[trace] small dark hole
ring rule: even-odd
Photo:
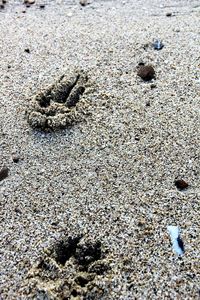
[[[65,265],[66,261],[72,256],[75,254],[77,248],[77,244],[78,244],[81,238],[80,236],[74,238],[70,237],[65,241],[65,240],[60,241],[55,247],[55,252],[56,256],[55,258],[57,263],[59,263],[63,265]]]
[[[13,158],[13,162],[16,163],[18,163],[20,159],[18,156],[14,156]]]
[[[84,92],[85,91],[85,87],[82,87],[82,86],[78,88],[76,92],[73,96],[69,97],[69,101],[67,101],[67,105],[69,108],[75,106],[76,106],[76,105],[79,101],[80,97]]]
[[[77,297],[78,294],[76,290],[74,290],[76,289],[72,290],[71,294],[73,297]]]
[[[97,260],[101,259],[102,254],[101,249],[101,244],[98,240],[95,244],[88,243],[84,245],[79,245],[76,250],[75,257],[79,265],[85,266],[86,267],[91,263]]]
[[[45,107],[45,108],[49,106],[50,104],[50,99],[44,96],[43,96],[39,99],[39,103],[41,107]]]
[[[85,287],[88,283],[90,280],[86,278],[85,278],[82,276],[78,276],[75,280],[77,284],[81,286],[81,287]]]
[[[154,294],[157,295],[157,289],[155,288],[153,288]]]

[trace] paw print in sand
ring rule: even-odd
[[[43,130],[54,130],[58,129],[65,128],[70,125],[79,118],[79,113],[80,107],[79,102],[87,87],[88,78],[84,71],[77,72],[79,71],[71,74],[66,75],[62,75],[54,84],[50,86],[45,90],[38,93],[30,102],[30,104],[27,110],[27,115],[28,123],[34,128],[39,128]]]
[[[77,236],[64,238],[55,243],[52,247],[48,249],[40,260],[37,266],[31,270],[28,276],[28,282],[25,284],[29,286],[29,296],[33,296],[34,299],[59,299],[57,300],[66,299],[74,299],[74,297],[78,297],[78,299],[92,299],[96,299],[101,296],[104,292],[101,288],[99,289],[98,287],[102,279],[108,273],[107,281],[109,277],[109,271],[111,270],[109,261],[106,257],[107,252],[102,249],[102,245],[100,241],[90,240],[86,240],[80,235]]]

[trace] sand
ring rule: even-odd
[[[1,206],[0,214],[1,226],[1,260],[0,299],[199,299],[200,289],[199,247],[200,241],[199,218],[200,182],[199,170],[200,138],[199,114],[200,96],[200,58],[199,54],[200,26],[200,10],[199,1],[164,1],[156,0],[94,1],[82,8],[76,1],[38,1],[28,9],[19,1],[10,0],[0,12],[0,44],[1,56],[0,79],[0,166],[9,168],[8,176],[0,182]],[[88,74],[90,85],[79,102],[80,116],[75,123],[60,131],[46,132],[34,129],[28,124],[26,112],[33,97],[43,89],[52,84],[61,76],[81,67]],[[174,253],[167,226],[179,226],[186,253],[179,257]],[[151,82],[145,82],[137,76],[138,66],[141,62],[152,65],[157,76]],[[152,48],[153,39],[161,39],[165,46],[160,52]],[[174,182],[178,179],[184,179],[188,184],[188,188],[179,191]],[[69,246],[69,237],[77,239],[82,234],[79,242]],[[38,8],[42,3],[46,4],[44,9]],[[67,253],[64,262],[60,260]],[[165,13],[173,13],[168,18]]]

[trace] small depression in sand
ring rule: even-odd
[[[51,249],[49,248],[40,260],[38,265],[30,271],[28,277],[31,281],[33,296],[37,299],[72,299],[76,297],[92,299],[100,299],[102,291],[98,289],[98,284],[110,269],[109,260],[107,260],[100,241],[82,240],[83,236],[70,237],[72,236],[62,239],[55,244]]]

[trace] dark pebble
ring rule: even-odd
[[[30,53],[30,49],[28,48],[27,47],[24,51],[27,53]]]
[[[42,3],[39,7],[41,8],[39,9],[44,9],[45,7],[44,3],[43,5]]]
[[[155,71],[153,67],[149,65],[150,66],[141,66],[138,71],[137,75],[143,79],[144,81],[148,81],[152,80],[155,76]]]
[[[169,12],[167,13],[166,14],[167,17],[171,17],[172,15],[173,14]]]
[[[178,179],[180,180],[175,180],[175,187],[176,185],[177,189],[182,190],[189,188],[187,187],[189,186],[187,182],[182,179]]]
[[[8,175],[9,169],[7,167],[3,167],[0,171],[0,181],[1,181],[8,177]]]

